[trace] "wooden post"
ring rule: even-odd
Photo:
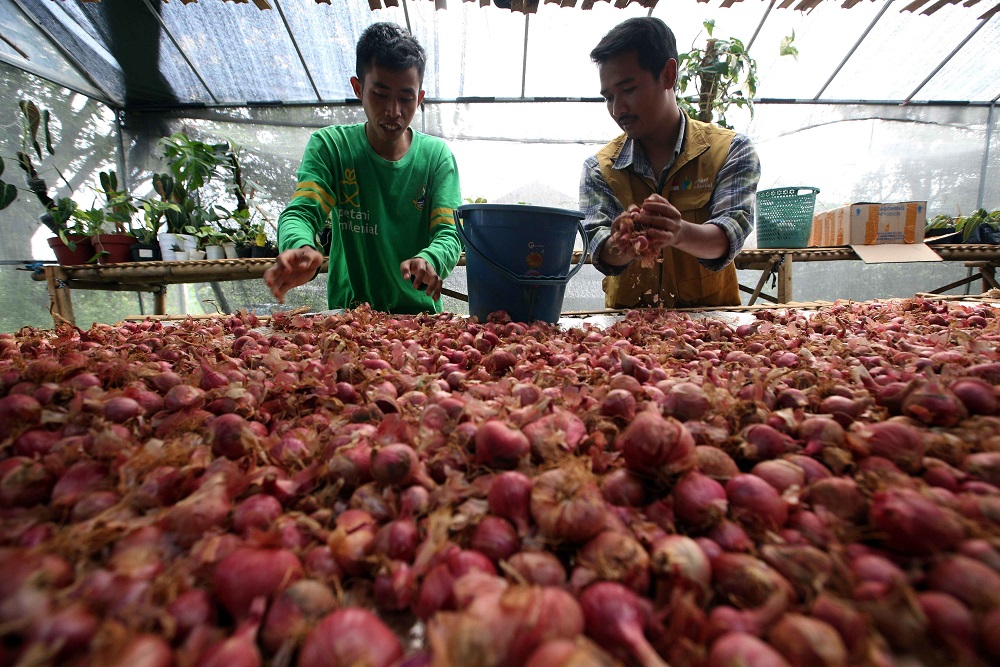
[[[162,285],[153,292],[154,300],[154,315],[165,315],[166,311],[167,285]]]
[[[778,303],[790,303],[793,299],[793,290],[792,286],[793,274],[793,257],[792,253],[784,253],[784,260],[779,267],[778,272],[777,299]]]
[[[50,311],[56,326],[68,322],[75,325],[75,317],[72,304],[72,297],[66,274],[59,265],[49,265],[44,267],[45,277],[50,298]]]

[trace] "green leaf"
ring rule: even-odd
[[[51,155],[54,155],[54,149],[49,124],[51,116],[49,111],[47,109],[42,112],[42,121],[44,132],[45,143],[47,152]]]
[[[707,32],[709,36],[712,36],[715,25],[715,19],[710,19],[703,22],[703,25]]]
[[[17,197],[17,190],[14,185],[5,183],[4,181],[0,180],[0,209],[3,209],[10,205]]]
[[[779,55],[781,56],[792,55],[797,61],[798,49],[792,45],[795,38],[795,34],[793,29],[791,35],[784,37],[781,42],[779,49]]]

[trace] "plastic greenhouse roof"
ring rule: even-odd
[[[386,20],[408,26],[428,50],[429,62],[424,84],[429,101],[597,99],[597,76],[587,53],[610,27],[625,18],[649,14],[662,18],[675,31],[681,51],[706,40],[703,20],[715,20],[715,37],[740,37],[758,62],[759,101],[833,103],[879,101],[942,104],[995,104],[1000,95],[1000,4],[987,1],[969,6],[954,4],[956,0],[903,2],[806,0],[799,2],[661,0],[650,8],[625,0],[611,3],[585,0],[580,7],[516,0],[512,9],[472,2],[433,0],[399,0],[398,6],[381,7],[379,0],[265,0],[222,2],[218,0],[111,0],[95,1],[0,0],[0,60],[121,109],[179,109],[194,106],[308,105],[350,103],[355,41],[369,23]],[[794,33],[798,59],[777,55],[781,39]],[[512,0],[492,0],[503,6]]]

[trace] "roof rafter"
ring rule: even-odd
[[[464,2],[478,2],[482,7],[491,5],[514,12],[529,14],[537,12],[539,4],[556,4],[562,7],[575,8],[578,0],[491,0],[460,0]],[[863,0],[782,0],[777,7],[782,9],[793,8],[800,11],[808,11],[823,2],[839,2],[844,9],[851,9]],[[618,8],[624,8],[632,4],[638,4],[643,7],[654,8],[659,0],[583,0],[579,7],[582,10],[589,10],[598,2],[607,2]],[[944,6],[962,4],[963,7],[972,7],[979,4],[980,0],[937,0],[920,14],[931,15]],[[372,11],[386,7],[399,7],[399,0],[367,0]],[[913,12],[928,4],[932,0],[915,0],[900,10]],[[273,9],[272,0],[252,0],[254,5],[262,10]],[[978,18],[986,20],[1000,12],[1000,2]],[[447,9],[447,0],[427,0],[434,2],[435,9]],[[720,7],[728,8],[744,0],[721,0]],[[236,4],[248,4],[251,0],[222,0]],[[318,4],[332,4],[332,0],[314,0]],[[184,5],[198,2],[198,0],[179,0]],[[85,2],[99,2],[102,0],[81,0]]]

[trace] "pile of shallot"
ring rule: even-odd
[[[1000,663],[1000,319],[992,307],[920,299],[837,304],[812,312],[764,310],[749,325],[661,310],[631,312],[609,328],[513,323],[498,313],[482,324],[451,315],[389,316],[363,308],[328,317],[274,315],[266,335],[252,313],[171,324],[151,322],[0,334],[0,664],[371,666],[375,667],[623,665],[690,667],[820,667],[904,665],[987,665]]]

